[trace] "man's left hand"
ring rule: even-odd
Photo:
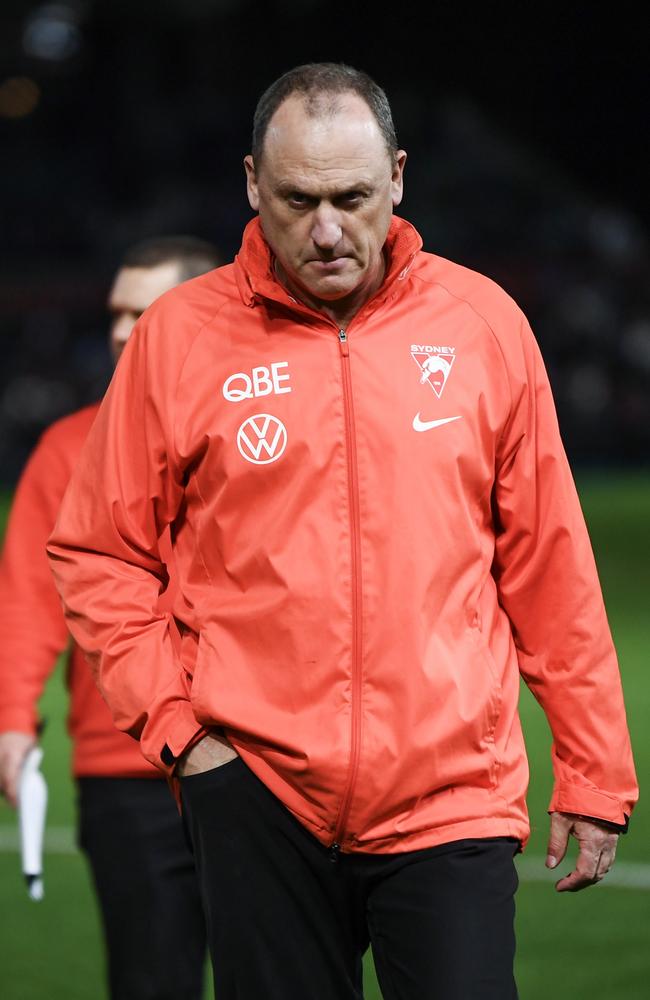
[[[561,892],[567,891],[575,892],[601,881],[613,864],[615,856],[619,834],[611,831],[595,822],[570,813],[560,812],[552,812],[551,817],[551,825],[546,864],[550,868],[556,868],[565,856],[570,835],[575,837],[579,845],[579,853],[574,870],[556,883],[556,891]]]

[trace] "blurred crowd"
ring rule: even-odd
[[[102,396],[111,373],[105,303],[111,276],[124,248],[143,238],[168,233],[189,233],[213,241],[228,260],[237,252],[241,231],[250,214],[245,195],[243,168],[254,98],[279,67],[254,65],[233,84],[214,60],[215,28],[205,32],[196,18],[171,31],[163,15],[170,5],[161,5],[159,24],[131,21],[128,32],[120,20],[90,15],[98,4],[70,2],[26,5],[4,33],[6,80],[0,83],[3,238],[0,261],[0,334],[4,348],[0,380],[0,486],[11,488],[40,432],[56,418]],[[399,140],[411,155],[406,170],[406,195],[399,213],[417,225],[426,249],[491,275],[521,304],[537,336],[548,367],[569,458],[575,464],[636,465],[648,463],[650,450],[650,239],[645,223],[620,201],[609,203],[590,195],[548,155],[503,131],[474,101],[412,85],[406,75],[380,78],[393,104]],[[232,4],[219,5],[237,52],[245,26]]]

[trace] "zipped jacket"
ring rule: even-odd
[[[541,704],[552,728],[555,786],[550,807],[625,824],[637,794],[618,668],[586,527],[561,441],[544,364],[525,317],[505,292],[486,277],[421,250],[421,239],[409,223],[394,217],[385,247],[386,279],[343,332],[328,318],[296,301],[274,277],[273,259],[256,219],[249,223],[236,261],[175,288],[145,311],[126,348],[62,506],[48,550],[72,632],[91,658],[118,727],[140,737],[144,756],[171,775],[178,756],[206,729],[220,726],[248,766],[320,842],[349,851],[398,852],[468,837],[513,836],[525,843],[529,830],[525,800],[529,772],[517,709],[520,672]],[[157,538],[171,525],[179,586],[172,617],[183,633],[180,654],[174,652],[169,616],[155,611],[163,573]]]
[[[71,641],[44,548],[55,523],[59,506],[78,456],[100,405],[94,403],[57,421],[44,431],[21,474],[12,503],[0,563],[0,732],[11,730],[35,735],[38,727],[38,701],[61,653],[71,645],[67,666],[66,680],[70,696],[68,725],[72,746],[72,769],[75,776],[160,777],[160,772],[144,759],[136,742],[115,728],[110,712],[99,692],[91,671],[79,647]]]

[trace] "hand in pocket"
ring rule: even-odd
[[[219,767],[237,757],[237,753],[225,737],[217,734],[209,733],[185,754],[179,758],[176,768],[176,776],[183,777],[199,774]]]

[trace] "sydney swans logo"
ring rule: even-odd
[[[440,398],[447,382],[455,357],[455,347],[450,347],[412,344],[410,349],[412,357],[420,370],[420,384],[428,383],[438,398]]]
[[[287,440],[287,432],[283,423],[273,415],[263,413],[254,415],[245,420],[240,427],[237,434],[237,445],[241,454],[246,461],[259,465],[269,464],[280,458],[286,448]]]

